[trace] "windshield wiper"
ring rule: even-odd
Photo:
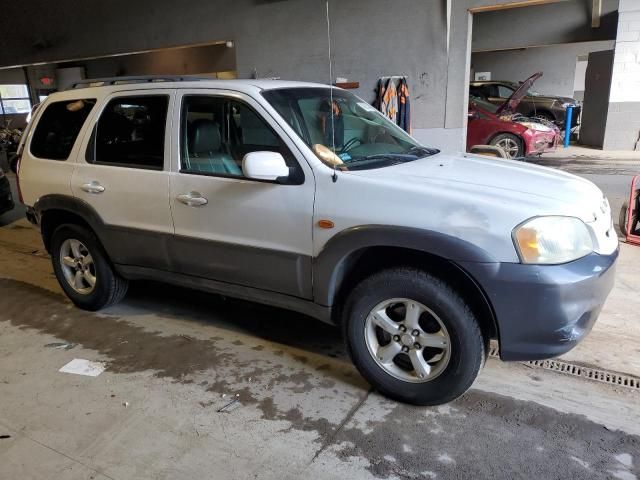
[[[362,162],[388,159],[391,160],[398,160],[410,161],[431,156],[439,152],[439,150],[422,147],[414,147],[404,153],[391,153],[367,155],[352,161],[345,162],[346,166],[358,164]]]
[[[426,152],[426,154],[420,156],[420,158],[426,157],[429,156],[436,154],[440,152],[438,149],[427,148],[427,147],[416,146],[405,152],[408,154],[412,154],[410,153],[418,151],[422,152]]]

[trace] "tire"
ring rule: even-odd
[[[53,234],[51,244],[51,255],[54,272],[61,287],[72,302],[81,309],[95,311],[105,308],[118,302],[125,296],[128,286],[128,281],[117,274],[112,267],[104,250],[96,236],[89,230],[78,225],[68,224],[58,227]],[[69,266],[69,260],[79,256],[73,253],[74,245],[81,254],[82,258],[87,260],[84,265]],[[75,279],[78,268],[85,268],[89,275],[85,275],[81,272],[79,281],[72,281],[77,285],[73,287],[69,275]],[[86,278],[93,278],[93,287],[90,282]],[[67,264],[63,258],[67,259]],[[91,258],[91,262],[87,261]]]
[[[365,279],[348,295],[343,312],[343,329],[348,352],[353,362],[363,377],[377,390],[390,398],[415,405],[436,405],[449,402],[460,396],[471,386],[484,363],[489,341],[484,339],[477,321],[468,305],[459,294],[443,281],[423,271],[410,268],[399,268],[382,271]],[[409,303],[392,304],[384,310],[388,318],[395,316],[392,326],[411,323],[401,310],[408,312],[412,305],[420,311],[427,308],[420,316],[420,331],[410,339],[403,337],[399,341],[376,325],[374,336],[371,326],[376,324],[374,312],[387,302],[408,299]],[[380,353],[394,341],[410,351],[397,353],[386,367],[377,360],[387,356]],[[420,379],[411,354],[433,362],[427,375]],[[449,350],[417,345],[420,341],[429,343],[435,338],[447,345]],[[381,334],[391,340],[381,347],[380,342]],[[375,346],[377,342],[379,356],[375,356]],[[414,350],[406,346],[414,341]]]
[[[516,135],[508,133],[502,133],[497,135],[490,141],[490,145],[497,146],[503,149],[507,155],[506,158],[510,159],[519,158],[524,156],[524,150],[523,141]]]
[[[622,237],[626,237],[627,233],[628,219],[628,214],[629,202],[625,201],[622,206],[619,215],[619,224],[618,224],[620,231]]]

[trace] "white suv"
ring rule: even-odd
[[[154,279],[290,309],[342,326],[350,355],[363,376],[385,395],[414,404],[434,404],[451,401],[471,386],[485,360],[490,339],[497,338],[503,360],[528,360],[556,356],[570,349],[590,330],[613,283],[618,247],[607,200],[594,184],[566,173],[520,163],[468,155],[450,156],[422,146],[360,98],[342,90],[321,85],[280,81],[108,80],[85,83],[48,97],[37,112],[23,142],[17,178],[30,220],[39,226],[56,275],[66,294],[78,307],[95,311],[123,299],[129,280]]]

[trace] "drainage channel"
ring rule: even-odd
[[[624,375],[609,371],[600,369],[585,367],[562,361],[553,359],[551,360],[538,360],[523,362],[526,365],[553,371],[569,375],[600,382],[615,386],[629,388],[640,391],[640,378],[628,375]],[[489,354],[490,357],[499,359],[499,348],[491,348]]]

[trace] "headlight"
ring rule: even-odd
[[[519,122],[519,123],[528,128],[532,130],[543,132],[551,132],[552,130],[551,128],[547,126],[540,123],[530,122]]]
[[[555,216],[546,216],[531,219],[516,227],[513,233],[514,242],[523,263],[534,264],[559,264],[572,261],[592,253],[594,249],[592,239],[587,226],[583,221],[575,217]]]

